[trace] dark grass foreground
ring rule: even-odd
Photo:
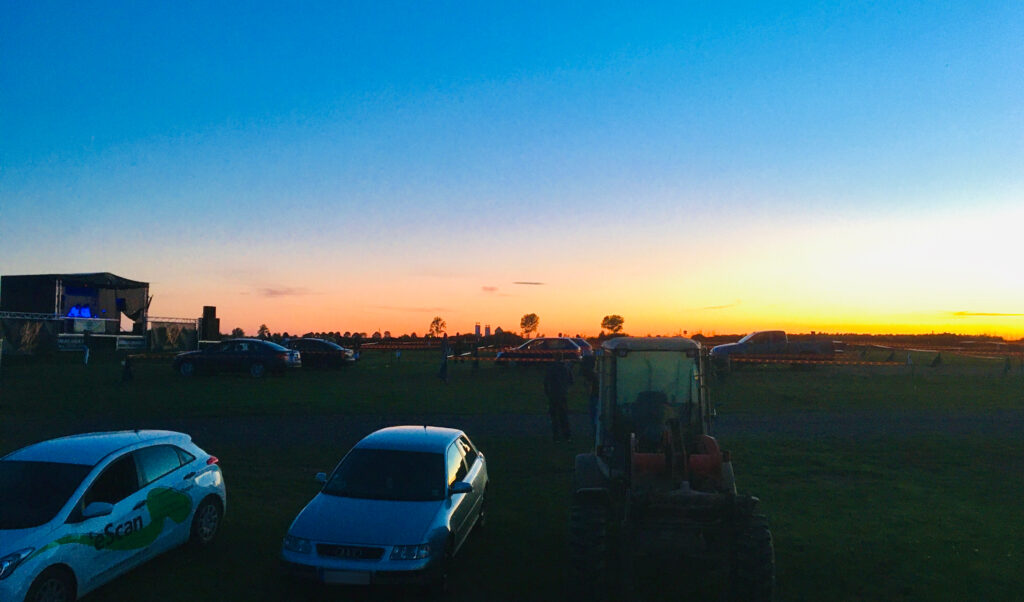
[[[69,356],[30,362],[5,360],[0,375],[0,454],[37,440],[87,429],[171,424],[203,434],[197,443],[220,457],[228,484],[229,506],[223,532],[212,548],[197,555],[177,551],[147,564],[88,597],[96,601],[404,599],[416,592],[401,590],[326,589],[296,585],[282,578],[277,569],[277,548],[292,517],[318,490],[312,474],[332,467],[365,430],[394,416],[480,425],[471,435],[486,453],[494,483],[488,529],[473,535],[458,560],[451,600],[558,600],[565,592],[567,498],[572,456],[590,443],[579,437],[573,448],[549,442],[540,370],[453,364],[450,384],[439,382],[433,355],[405,353],[400,361],[387,354],[367,355],[362,363],[342,371],[309,371],[261,380],[232,375],[181,380],[165,362],[137,363],[133,382],[122,383],[117,358],[100,358],[87,368]],[[979,433],[943,424],[966,413],[1019,412],[1024,406],[1024,377],[985,368],[948,366],[934,370],[899,371],[750,369],[736,374],[714,387],[722,416],[723,447],[733,450],[740,488],[758,495],[771,518],[776,546],[779,600],[1016,600],[1022,590],[1020,501],[1024,492],[1024,441],[1012,427]],[[637,599],[672,600],[715,597],[713,588],[696,584],[703,574],[671,560],[638,583]],[[903,434],[890,427],[873,436],[871,424],[888,425],[894,412],[933,412],[929,430]],[[795,411],[826,413],[833,426],[804,436],[784,427]],[[579,429],[585,422],[583,385],[576,385],[571,402]],[[842,420],[856,415],[858,428],[844,429]],[[294,436],[307,427],[309,437]]]

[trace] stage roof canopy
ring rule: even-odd
[[[102,272],[96,273],[22,275],[0,276],[0,311],[65,314],[71,304],[82,302],[97,305],[112,317],[117,310],[122,311],[134,320],[138,318],[147,304],[149,283],[127,279],[111,273]]]

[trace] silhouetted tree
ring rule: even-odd
[[[243,329],[239,327],[235,327],[231,332],[231,337],[245,337],[245,334]]]
[[[257,333],[257,337],[261,339],[265,339],[269,337],[271,333],[269,329],[266,324],[262,324],[259,328]]]
[[[527,338],[539,328],[539,317],[534,313],[523,315],[520,325],[524,334]]]
[[[438,337],[446,331],[446,323],[441,317],[437,316],[432,321],[429,328],[429,333],[431,336]]]
[[[624,321],[622,316],[613,314],[604,316],[601,322],[601,328],[609,331],[612,333],[618,333],[622,330]]]
[[[381,332],[377,331],[375,331],[372,336],[372,339],[377,340],[381,340],[382,336]]]
[[[387,331],[384,331],[383,335],[385,339],[389,339],[392,338],[391,332],[389,330],[385,330]]]

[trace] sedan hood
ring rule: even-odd
[[[743,349],[743,345],[735,343],[727,343],[729,344],[724,344],[713,347],[711,351],[711,355],[714,356],[727,355],[734,351]]]
[[[43,528],[37,527],[25,529],[0,529],[0,557],[26,547],[40,547],[40,539],[45,543],[45,538],[47,531],[53,530],[47,527]]]
[[[375,545],[410,545],[424,542],[430,526],[442,509],[445,501],[391,501],[340,497],[320,493],[299,514],[289,530],[289,534],[306,539],[335,543]]]

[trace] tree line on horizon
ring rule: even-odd
[[[318,338],[351,344],[365,342],[397,341],[401,342],[440,338],[448,334],[446,321],[441,316],[435,316],[422,337],[414,331],[408,334],[394,335],[389,330],[377,331],[371,334],[357,331],[338,331],[308,332],[300,335],[283,332],[271,332],[267,324],[262,324],[254,335],[258,338],[279,342],[292,338]],[[951,345],[969,342],[988,343],[1005,343],[1007,339],[994,335],[965,335],[952,333],[904,334],[897,333],[877,334],[826,332],[812,331],[808,333],[788,333],[791,338],[798,340],[830,338],[848,340],[905,343],[925,343],[935,345]],[[482,337],[501,345],[517,344],[534,336],[540,328],[540,317],[535,313],[523,314],[520,323],[521,334],[496,327],[490,337]],[[601,319],[599,336],[584,337],[598,343],[609,338],[628,336],[623,330],[625,319],[619,314],[609,314]],[[749,333],[727,334],[696,332],[689,337],[705,343],[733,342]],[[235,327],[229,337],[246,337],[243,328]],[[462,339],[476,339],[475,333],[457,333],[452,336]],[[655,335],[656,336],[680,336],[676,335]]]

